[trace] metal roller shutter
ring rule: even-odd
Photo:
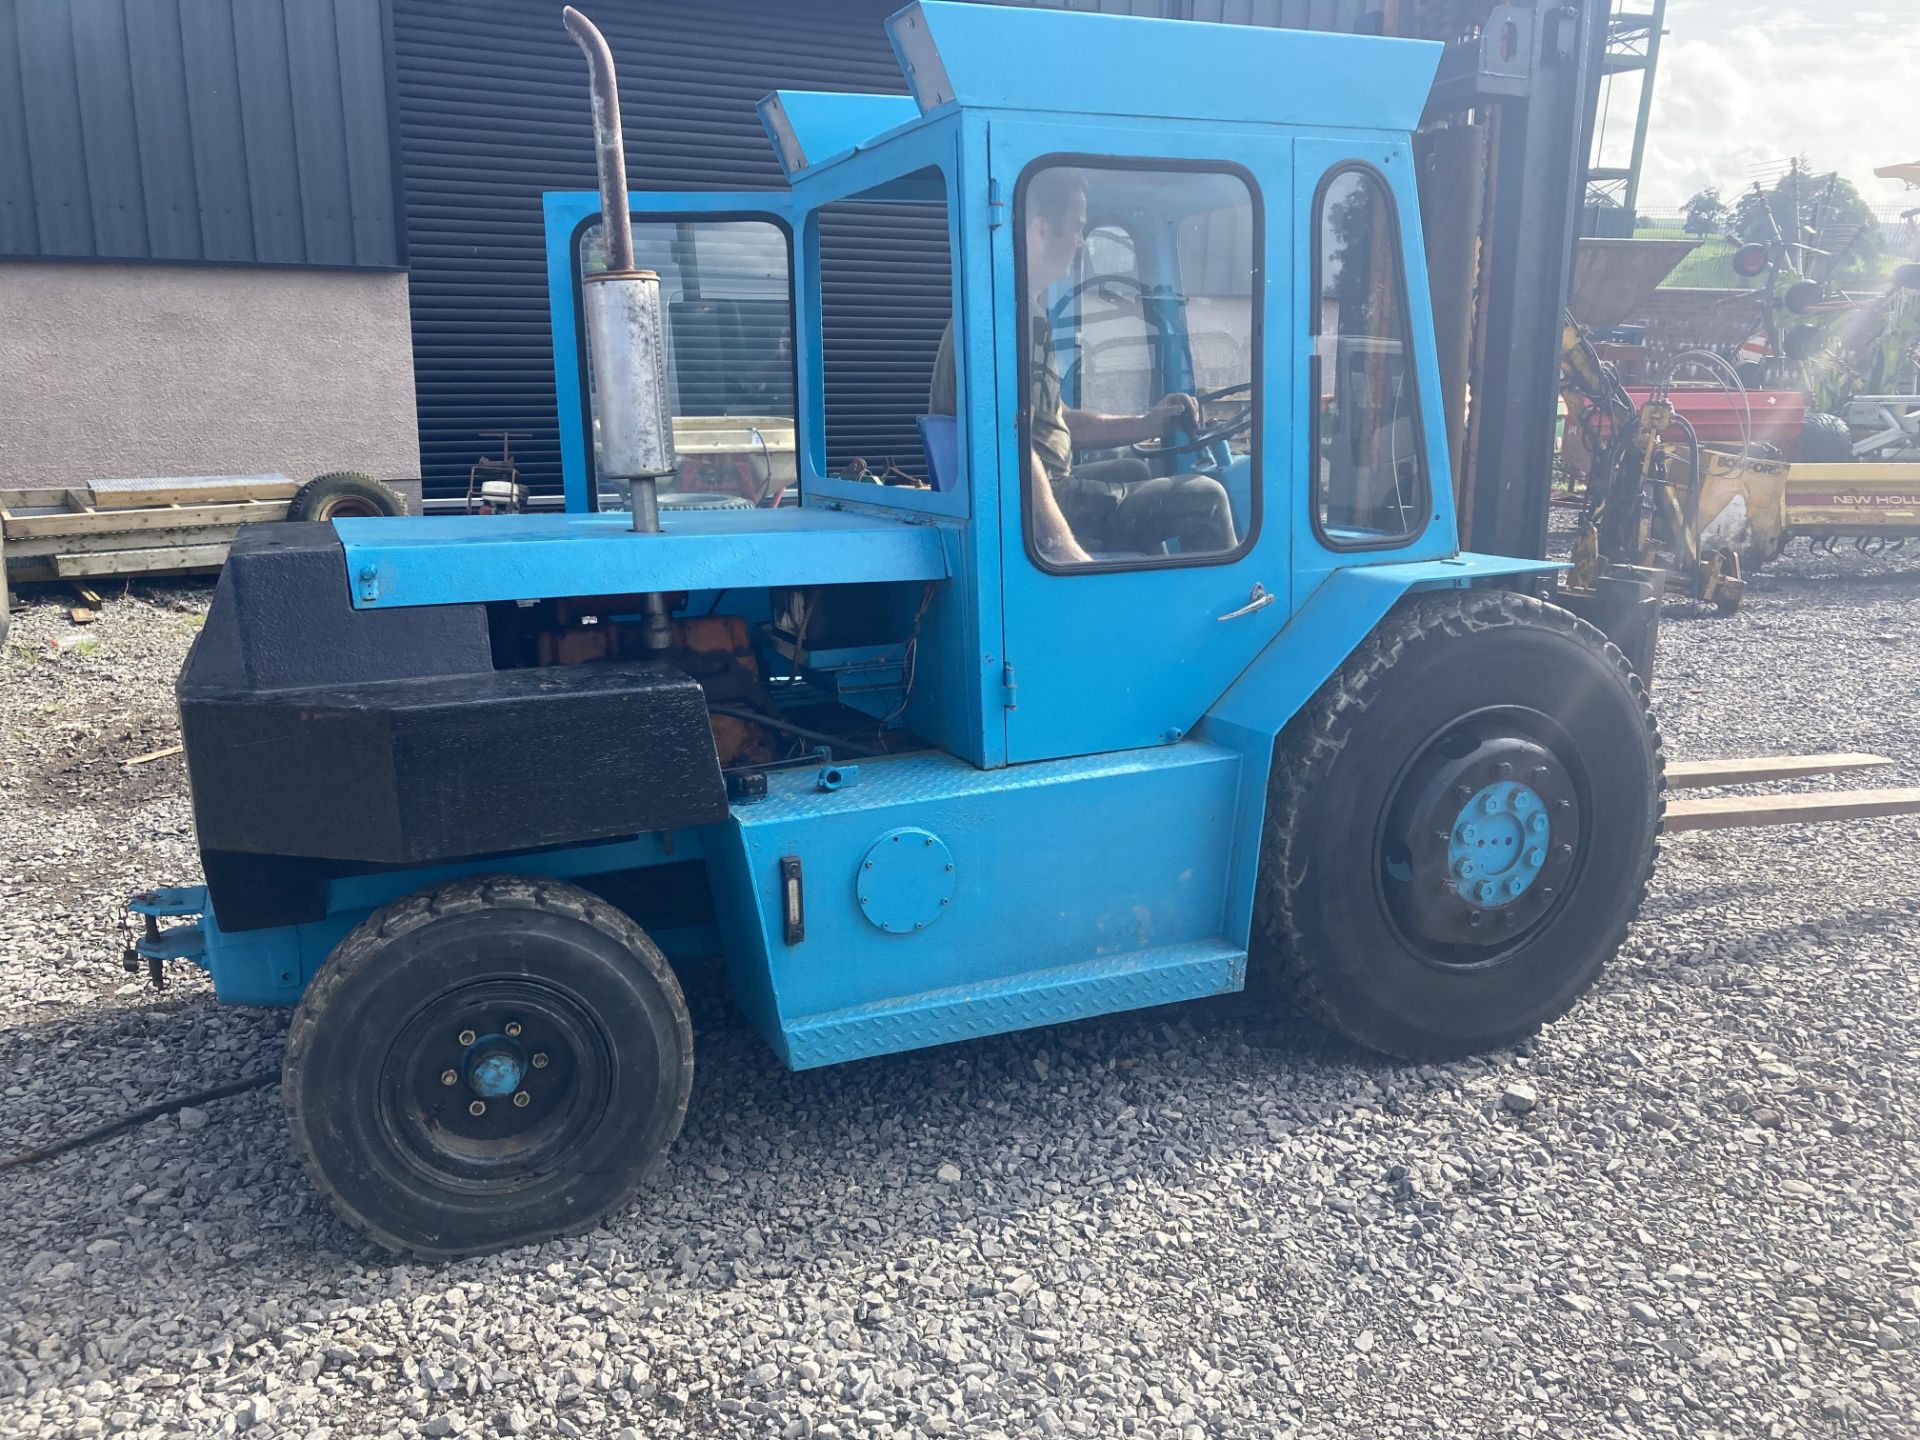
[[[545,494],[559,493],[560,475],[540,196],[543,191],[595,187],[584,61],[559,24],[558,6],[526,0],[393,0],[398,120],[412,287],[413,331],[425,493],[430,497],[464,494],[468,467],[482,451],[498,448],[479,432],[507,428],[527,435],[513,444],[526,481]],[[904,90],[881,24],[896,0],[796,6],[777,0],[738,0],[700,7],[650,0],[597,0],[589,12],[608,37],[618,61],[631,186],[653,190],[778,188],[784,183],[754,107],[762,94],[779,87],[900,93]]]

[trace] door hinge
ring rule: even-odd
[[[1010,710],[1017,709],[1017,683],[1014,664],[1009,662],[1003,665],[1003,699],[1004,707]]]
[[[999,228],[1002,222],[1002,211],[1004,207],[999,179],[990,178],[987,191],[988,223],[989,229]]]

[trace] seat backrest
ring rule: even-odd
[[[950,491],[958,482],[957,421],[953,415],[922,415],[917,422],[927,462],[929,484],[934,491]]]

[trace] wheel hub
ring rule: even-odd
[[[1545,868],[1551,828],[1544,801],[1529,785],[1504,779],[1482,787],[1459,809],[1447,848],[1447,869],[1459,894],[1471,904],[1484,908],[1497,908],[1523,896]]]
[[[463,1063],[467,1087],[475,1094],[485,1099],[508,1098],[518,1090],[528,1068],[528,1060],[518,1044],[504,1035],[496,1034],[483,1037],[469,1047]]]
[[[1576,865],[1582,816],[1573,776],[1548,746],[1524,735],[1459,732],[1441,737],[1412,764],[1393,795],[1383,836],[1382,883],[1388,908],[1404,937],[1425,957],[1439,964],[1478,964],[1544,919]]]

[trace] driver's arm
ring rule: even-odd
[[[1032,497],[1032,523],[1038,548],[1050,560],[1058,564],[1091,563],[1092,557],[1077,541],[1060,508],[1050,477],[1037,455],[1030,451],[1028,483]]]
[[[1091,449],[1106,449],[1163,437],[1170,426],[1181,419],[1197,428],[1200,419],[1198,403],[1193,395],[1177,392],[1166,396],[1149,410],[1139,415],[1115,416],[1068,408],[1065,412],[1066,423],[1076,446]]]

